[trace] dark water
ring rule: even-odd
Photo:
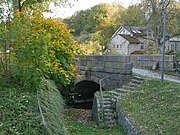
[[[91,100],[90,102],[76,103],[70,104],[69,106],[73,108],[80,109],[92,109],[92,104],[93,102]]]

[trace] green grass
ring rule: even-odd
[[[66,113],[66,119],[67,121],[66,126],[68,133],[68,135],[128,135],[124,131],[120,126],[112,127],[114,128],[103,127],[99,127],[89,118],[83,121],[86,121],[84,122],[80,122],[79,119],[83,118],[83,110],[75,109],[68,109]],[[88,117],[86,116],[85,116],[86,118]]]
[[[36,95],[36,92],[31,90],[27,91],[23,90],[19,87],[18,86],[14,86],[11,84],[13,86],[6,88],[0,86],[0,135],[44,135],[42,121],[39,110],[38,109],[38,103]],[[52,81],[46,80],[44,80],[44,85],[42,85],[42,87],[39,91],[39,98],[41,101],[41,106],[45,120],[47,129],[47,135],[66,135],[66,131],[63,117],[64,107],[64,101],[60,95],[60,94],[55,85]]]
[[[35,135],[42,134],[43,131],[41,123],[41,118],[38,112],[37,111],[37,105],[36,94],[32,92],[30,93],[22,90],[18,88],[4,88],[0,87],[0,135]]]
[[[140,87],[138,88],[140,92],[138,93],[131,93],[126,95],[123,99],[121,103],[120,103],[124,111],[124,112],[136,127],[144,134],[151,135],[155,134],[162,135],[180,135],[180,84],[166,81],[162,83],[161,84],[159,80],[150,80],[145,83]]]

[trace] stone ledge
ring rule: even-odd
[[[132,124],[129,120],[123,113],[121,108],[119,104],[119,100],[116,104],[116,110],[118,117],[118,121],[121,126],[126,130],[129,135],[142,135],[142,133],[137,130]]]

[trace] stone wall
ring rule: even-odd
[[[118,117],[118,123],[126,130],[129,135],[142,135],[142,133],[137,130],[132,124],[126,116],[124,115],[119,103],[118,101],[116,104],[116,110]]]
[[[162,55],[130,55],[130,58],[133,64],[133,67],[147,67],[152,68],[153,66],[153,65],[157,63],[159,66],[160,69],[162,66]],[[164,63],[165,61],[165,69],[172,69],[176,68],[174,66],[175,59],[174,55],[165,55],[164,59],[165,57]]]
[[[99,95],[98,97],[95,93],[94,96],[92,108],[92,119],[98,124],[100,124],[101,120],[100,117],[100,112],[99,114],[100,110],[100,104]]]
[[[124,82],[132,73],[132,64],[130,60],[130,57],[126,55],[98,55],[96,56],[83,56],[79,58],[82,58],[78,61],[77,66],[79,66],[79,73],[81,76],[79,79],[79,81],[86,80],[90,80],[94,81],[99,84],[99,80],[105,77],[115,74],[117,76],[114,76],[106,80],[106,82],[104,82],[104,85],[111,84],[111,86],[116,87],[117,87],[121,86]]]

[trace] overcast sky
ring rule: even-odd
[[[54,8],[53,4],[50,5],[50,6],[53,11],[53,13],[49,14],[51,13],[45,14],[45,17],[56,17],[56,18],[58,17],[65,18],[74,14],[74,12],[80,10],[84,10],[96,5],[100,3],[110,3],[117,2],[123,6],[126,7],[130,5],[134,4],[140,1],[141,0],[78,0],[78,2],[72,2],[75,0],[71,0],[72,7],[60,8]]]

